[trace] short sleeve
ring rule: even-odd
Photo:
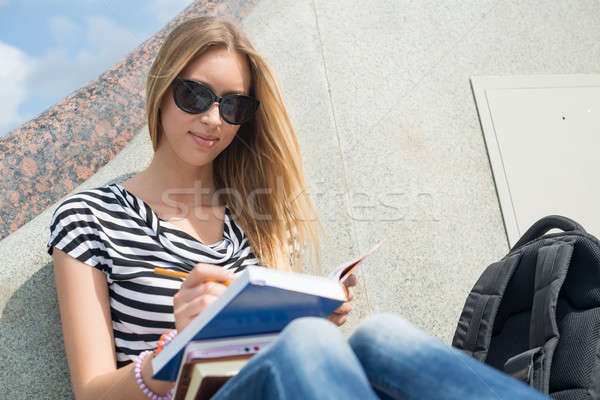
[[[106,249],[100,234],[101,228],[94,215],[93,211],[83,198],[73,195],[65,200],[58,206],[53,215],[50,226],[50,237],[47,243],[47,251],[49,255],[53,255],[53,249],[56,248],[76,259],[101,270],[107,274],[110,273],[106,264]]]

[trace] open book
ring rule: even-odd
[[[367,252],[365,254],[339,266],[331,272],[327,277],[333,279],[343,282],[349,277],[354,269],[365,259],[377,249],[381,246],[382,242],[383,241],[379,241]]]
[[[175,381],[183,356],[186,345],[192,341],[274,333],[280,332],[288,323],[297,318],[310,316],[327,317],[346,300],[346,288],[339,282],[351,274],[353,269],[359,264],[382,243],[379,243],[366,254],[336,268],[329,277],[323,277],[276,270],[257,266],[248,266],[215,301],[193,320],[152,360],[153,379]]]

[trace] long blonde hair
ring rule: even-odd
[[[233,23],[217,17],[200,17],[186,21],[175,28],[167,37],[149,71],[146,90],[146,109],[149,131],[154,151],[158,149],[161,134],[159,107],[173,80],[191,61],[211,48],[218,47],[236,51],[246,56],[252,77],[250,94],[261,101],[254,120],[241,126],[231,144],[215,158],[213,167],[215,188],[219,190],[247,236],[252,249],[262,265],[277,269],[298,270],[305,252],[312,249],[319,266],[321,258],[319,249],[318,230],[324,231],[315,206],[308,195],[297,138],[282,100],[278,86],[270,69],[242,31]],[[239,199],[255,199],[252,210]],[[266,195],[255,196],[266,190],[272,190]]]

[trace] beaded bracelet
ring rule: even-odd
[[[168,332],[163,334],[160,338],[157,344],[157,348],[155,350],[155,355],[158,355],[167,344],[170,343],[177,334],[177,330],[172,330]]]
[[[136,381],[139,387],[147,396],[153,400],[171,400],[173,395],[173,388],[166,396],[160,396],[149,389],[144,382],[141,373],[141,368],[143,360],[148,355],[154,352],[151,350],[147,350],[140,354],[135,362],[134,368]]]

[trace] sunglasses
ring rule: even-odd
[[[259,101],[252,97],[240,94],[230,94],[220,97],[216,96],[212,90],[205,85],[199,82],[178,77],[173,80],[173,96],[175,103],[182,111],[193,114],[198,114],[204,112],[210,108],[215,102],[219,102],[219,112],[224,121],[234,125],[240,125],[252,119],[259,105]]]

